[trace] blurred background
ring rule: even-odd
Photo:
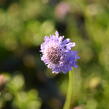
[[[57,29],[60,34],[66,36],[64,37],[69,38],[76,43],[77,46],[72,50],[76,50],[79,52],[80,60],[78,60],[79,67],[76,69],[74,69],[74,74],[72,86],[73,88],[73,96],[71,109],[109,109],[109,1],[107,0],[0,0],[0,109],[62,109],[65,100],[68,83],[68,74],[60,74],[58,75],[52,74],[50,69],[48,69],[40,59],[41,56],[40,51],[40,45],[43,41],[44,36],[47,35],[54,34]]]

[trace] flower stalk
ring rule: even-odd
[[[73,85],[72,87],[73,83],[73,72],[71,70],[69,73],[69,79],[68,88],[67,92],[66,99],[63,109],[70,109],[72,101],[72,96],[73,92],[72,94],[73,90]]]

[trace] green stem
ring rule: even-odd
[[[69,73],[69,78],[68,89],[66,97],[66,99],[63,109],[70,109],[72,100],[72,96],[73,88],[73,72],[71,70]]]

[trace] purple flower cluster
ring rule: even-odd
[[[77,67],[76,62],[77,64],[77,59],[79,59],[79,56],[77,55],[77,51],[72,51],[71,48],[75,46],[75,43],[74,42],[70,42],[70,39],[64,39],[64,36],[59,36],[59,33],[57,32],[56,31],[55,35],[51,35],[50,37],[46,36],[45,37],[44,41],[41,45],[41,49],[42,55],[41,60],[45,62],[44,63],[48,66],[48,68],[52,69],[53,73],[57,73],[61,72],[65,73],[72,70],[72,67]]]

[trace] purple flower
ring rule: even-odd
[[[77,51],[72,51],[71,48],[75,46],[75,43],[74,42],[70,42],[70,39],[64,39],[64,36],[59,36],[59,33],[57,32],[56,31],[55,35],[51,35],[50,37],[46,36],[45,37],[44,41],[41,45],[41,49],[42,55],[41,60],[45,62],[44,63],[48,66],[48,68],[52,69],[53,73],[57,73],[61,72],[65,73],[72,70],[72,67],[77,67],[76,62],[77,64],[77,59],[79,59],[79,56],[77,55]]]

